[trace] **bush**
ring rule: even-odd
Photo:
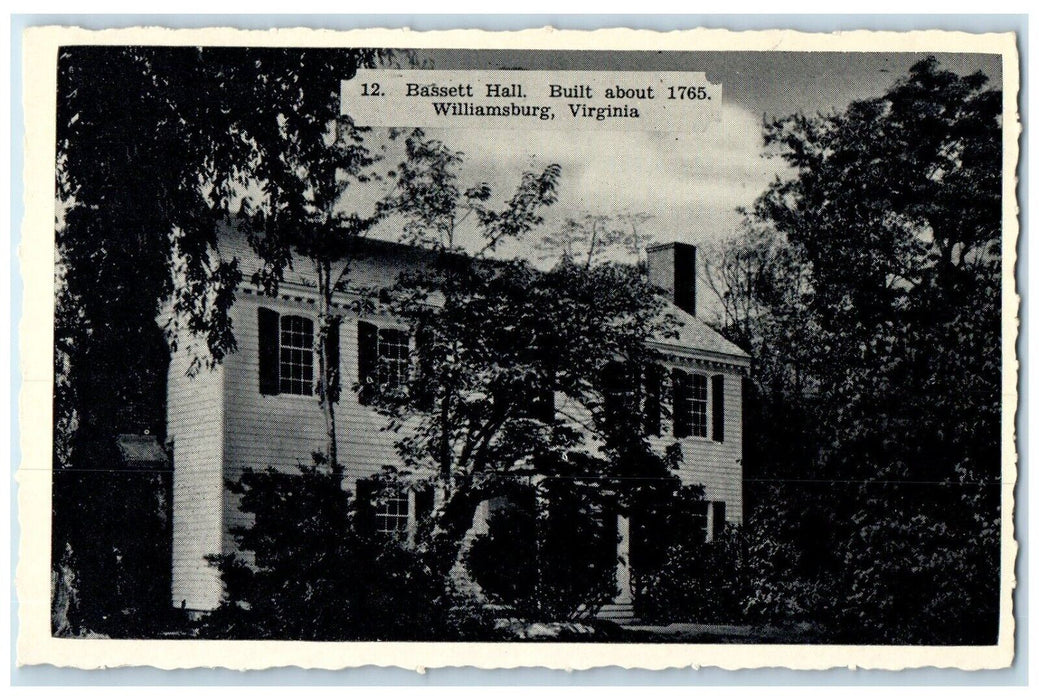
[[[494,500],[490,515],[487,532],[476,537],[469,551],[467,564],[474,579],[492,599],[513,608],[517,613],[527,615],[537,611],[538,571],[538,529],[533,487],[512,495]]]
[[[844,484],[821,481],[817,486],[769,487],[758,500],[747,536],[747,564],[750,596],[747,601],[748,619],[761,622],[813,624],[830,642],[888,644],[992,644],[997,641],[999,593],[999,508],[986,501],[999,497],[997,490],[983,486],[952,486],[940,484]]]
[[[746,599],[743,533],[737,526],[731,524],[719,538],[711,542],[691,540],[673,542],[666,550],[663,564],[655,570],[641,574],[638,578],[636,602],[640,618],[646,621],[657,622],[737,623],[742,621]]]
[[[757,491],[747,491],[755,504],[746,527],[748,594],[746,613],[748,620],[761,623],[809,623],[815,625],[831,626],[835,608],[840,602],[836,583],[840,573],[835,564],[838,541],[834,525],[834,495],[833,489],[799,483],[791,486],[770,484]]]
[[[174,626],[174,612],[170,603],[170,525],[168,514],[169,485],[165,474],[127,468],[113,438],[81,443],[74,466],[53,471],[52,500],[52,632],[56,637],[98,635],[116,638],[154,637]]]
[[[860,509],[851,512],[848,521],[852,527],[841,550],[843,606],[834,624],[836,641],[868,640],[875,643],[902,644],[996,644],[999,625],[999,517],[988,508],[973,509],[970,499],[961,499],[957,488],[931,487],[911,500],[894,497],[890,488],[876,489],[863,498]]]
[[[211,563],[219,567],[225,590],[221,606],[207,617],[201,633],[206,637],[247,639],[340,640],[421,640],[466,639],[482,635],[492,625],[473,611],[458,607],[445,593],[443,582],[435,577],[423,559],[424,554],[401,541],[358,529],[356,513],[351,512],[349,495],[317,458],[314,465],[301,466],[299,474],[284,474],[273,469],[245,471],[229,488],[241,497],[241,510],[252,515],[252,524],[232,531],[242,555],[211,556]]]
[[[525,618],[545,620],[571,620],[591,613],[616,596],[615,575],[617,560],[616,512],[597,484],[565,479],[543,481],[540,508],[533,487],[518,489],[509,496],[497,500],[489,521],[488,532],[475,540],[469,553],[468,564],[474,578],[487,593]]]

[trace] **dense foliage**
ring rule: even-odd
[[[468,554],[467,562],[475,579],[492,600],[529,619],[548,621],[570,620],[586,616],[617,596],[616,578],[618,534],[616,526],[616,500],[613,491],[594,480],[550,479],[512,489],[494,501],[486,533],[477,538]]]
[[[329,120],[337,119],[339,81],[382,57],[381,52],[305,49],[79,46],[62,48],[58,58],[56,182],[57,186],[54,441],[54,470],[76,470],[78,477],[55,476],[52,551],[61,555],[60,579],[77,582],[95,614],[62,627],[121,634],[105,622],[126,611],[126,594],[110,584],[114,575],[146,580],[161,553],[141,559],[132,554],[134,529],[119,525],[128,519],[153,517],[152,495],[105,481],[105,469],[119,466],[114,442],[116,434],[147,432],[164,439],[168,341],[192,346],[198,364],[212,364],[236,348],[227,315],[241,276],[236,260],[219,258],[216,247],[218,226],[238,204],[244,183],[260,179],[279,214],[298,216],[303,189],[289,154],[300,159],[325,142]],[[256,237],[258,252],[270,262],[268,280],[277,278],[283,246],[269,206],[246,211],[271,237]],[[323,166],[364,163],[350,129],[345,129],[342,149],[330,149]],[[166,329],[156,322],[164,308],[176,311]],[[168,600],[154,600],[151,605],[165,610]]]
[[[372,507],[368,502],[360,504],[341,488],[341,478],[331,471],[324,456],[317,454],[312,464],[300,466],[298,473],[284,473],[273,469],[247,470],[228,488],[241,498],[241,510],[250,518],[249,524],[232,529],[240,553],[210,558],[220,570],[225,590],[221,606],[206,618],[202,634],[218,638],[320,640],[436,640],[494,636],[488,620],[477,610],[457,611],[443,585],[426,565],[420,551],[409,545],[406,539],[376,532],[361,510]]]
[[[404,239],[432,251],[428,266],[403,276],[387,297],[396,316],[410,325],[416,339],[413,364],[417,369],[403,386],[379,392],[374,399],[399,435],[397,446],[405,469],[433,465],[442,495],[434,511],[428,545],[433,569],[447,576],[467,557],[467,537],[477,506],[523,479],[546,477],[574,480],[597,480],[603,492],[626,498],[611,479],[639,475],[669,477],[679,455],[655,456],[646,439],[640,377],[656,356],[646,340],[670,334],[673,320],[662,313],[662,303],[636,267],[617,264],[580,264],[567,257],[549,272],[539,271],[526,261],[493,259],[492,255],[503,242],[520,240],[542,222],[541,211],[552,204],[561,170],[557,165],[524,174],[514,193],[499,210],[490,206],[491,190],[484,182],[467,187],[459,183],[463,156],[417,130],[408,139],[408,160],[402,164],[398,198],[389,206],[404,219]],[[468,234],[477,236],[476,254],[463,254],[458,239],[468,219]],[[624,382],[610,381],[612,367],[624,366]]]
[[[677,621],[692,621],[705,624],[732,624],[746,622],[745,609],[748,594],[743,534],[738,526],[732,525],[718,539],[707,541],[697,537],[682,537],[666,536],[667,545],[659,565],[637,571],[636,602],[640,620],[665,624]],[[794,620],[782,619],[786,624]]]
[[[52,631],[59,636],[79,636],[96,633],[119,637],[151,636],[177,623],[169,598],[171,577],[170,566],[170,472],[126,468],[122,457],[114,447],[106,452],[91,444],[79,452],[98,459],[95,464],[113,465],[106,470],[62,469],[53,473],[55,526],[69,529],[56,534],[52,578]],[[71,523],[67,520],[72,514],[78,517]]]
[[[745,233],[731,244],[715,267],[725,280],[726,333],[752,350],[756,366],[746,405],[746,465],[753,614],[768,619],[808,618],[824,625],[836,639],[902,643],[993,643],[997,631],[999,582],[1001,365],[1001,92],[987,88],[984,75],[960,76],[941,69],[934,58],[919,62],[882,97],[853,103],[844,112],[812,117],[796,115],[766,124],[765,145],[790,165],[789,177],[777,179],[747,214]]]

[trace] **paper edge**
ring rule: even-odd
[[[441,667],[584,669],[608,667],[655,670],[710,667],[726,669],[779,668],[817,670],[845,667],[884,670],[931,667],[975,670],[1005,668],[1014,660],[1013,592],[1015,588],[1014,488],[1018,479],[1014,421],[1017,409],[1019,305],[1015,275],[1019,229],[1018,181],[1020,60],[1014,32],[976,34],[962,31],[917,30],[908,32],[857,30],[824,34],[789,30],[692,29],[663,32],[617,28],[587,31],[546,28],[503,32],[460,30],[418,32],[407,29],[324,30],[311,28],[258,30],[228,28],[174,29],[159,27],[89,30],[76,27],[33,27],[23,31],[23,107],[25,111],[24,216],[19,249],[23,284],[23,308],[19,326],[22,384],[19,400],[22,460],[17,473],[20,538],[16,580],[19,605],[18,665],[47,664],[85,669],[143,665],[163,669],[200,668],[256,669],[292,667],[336,670],[364,666],[395,667],[418,671]],[[85,640],[50,637],[50,483],[52,427],[54,127],[57,48],[61,45],[126,43],[174,45],[377,47],[427,49],[456,48],[590,50],[680,50],[989,53],[1002,55],[1004,110],[1003,267],[1003,487],[1000,628],[998,644],[984,647],[941,647],[801,645],[590,644],[546,643],[349,643],[188,640]]]

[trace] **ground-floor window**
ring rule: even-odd
[[[407,533],[411,516],[411,495],[409,491],[401,489],[384,495],[378,501],[374,515],[376,532],[386,534],[402,534]]]

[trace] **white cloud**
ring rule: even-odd
[[[518,131],[463,129],[427,131],[428,135],[441,139],[449,146],[466,154],[461,184],[489,181],[495,191],[494,202],[506,200],[523,170],[540,169],[553,162],[562,165],[559,200],[546,217],[546,226],[582,212],[600,213],[645,212],[654,216],[644,227],[660,241],[678,240],[701,244],[729,236],[738,222],[737,207],[750,205],[783,165],[761,157],[761,127],[758,118],[739,106],[728,104],[721,109],[721,118],[700,133],[561,131]]]

